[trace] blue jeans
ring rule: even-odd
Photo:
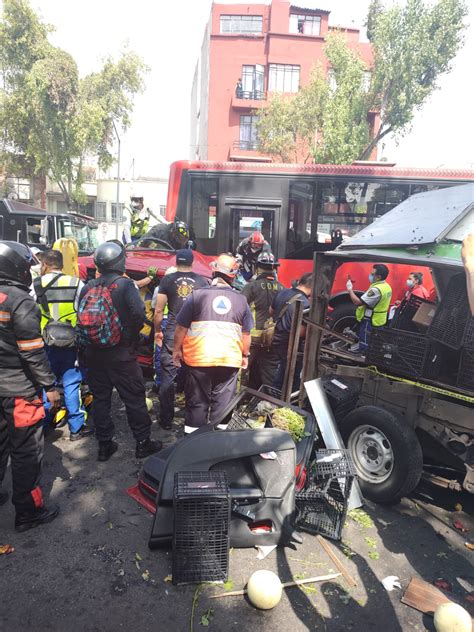
[[[74,433],[79,431],[85,421],[86,415],[85,411],[82,407],[81,390],[82,375],[80,369],[75,366],[77,357],[76,349],[65,349],[53,347],[45,347],[51,367],[56,379],[57,384],[62,383],[64,394],[65,403],[68,415],[68,422],[70,431]]]
[[[368,346],[369,338],[372,327],[370,319],[364,317],[360,323],[359,332],[359,350],[363,351],[367,350]]]

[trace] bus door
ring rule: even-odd
[[[231,227],[228,247],[230,252],[235,253],[240,242],[244,239],[250,236],[253,232],[258,231],[262,233],[265,239],[269,244],[274,255],[278,257],[278,220],[280,208],[275,208],[252,206],[231,206]]]

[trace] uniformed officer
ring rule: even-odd
[[[76,441],[90,435],[95,431],[85,425],[86,415],[82,405],[81,394],[82,375],[77,362],[77,353],[74,329],[76,325],[79,296],[84,284],[78,277],[62,274],[63,262],[63,254],[57,250],[48,250],[43,256],[41,266],[41,276],[35,279],[33,286],[41,312],[41,329],[46,345],[46,350],[50,364],[58,382],[63,384],[65,403],[68,415],[67,419],[70,432],[70,441]],[[54,340],[54,336],[47,336],[48,327],[56,323],[69,324],[71,328],[72,342],[69,347],[57,346]]]
[[[15,527],[17,531],[23,531],[54,520],[60,511],[57,506],[46,507],[43,502],[40,480],[43,451],[43,434],[42,421],[45,415],[41,392],[45,388],[47,400],[54,408],[59,404],[60,396],[54,386],[55,379],[48,362],[40,332],[40,312],[29,292],[31,281],[30,265],[35,262],[28,248],[20,243],[4,241],[0,243],[0,369],[1,373],[0,388],[0,485],[4,477],[10,455],[13,486],[12,502],[16,509]],[[0,505],[7,501],[9,495],[0,491]]]
[[[265,323],[270,315],[269,311],[275,295],[285,287],[276,279],[276,270],[279,265],[272,252],[261,252],[258,256],[256,266],[256,278],[245,285],[242,291],[249,305],[256,325],[251,332],[251,346],[250,350],[248,384],[251,388],[258,389],[262,384],[271,385],[278,367],[279,360],[274,351],[263,346],[260,340]]]
[[[246,281],[250,280],[255,273],[258,256],[263,252],[270,252],[270,246],[260,231],[255,231],[248,237],[241,241],[237,249],[236,254],[240,257],[242,262],[241,267],[242,275]]]
[[[250,332],[253,326],[253,320],[245,297],[230,287],[239,269],[237,261],[230,255],[222,254],[211,265],[213,272],[212,284],[209,288],[196,289],[186,301],[178,314],[173,347],[173,360],[178,367],[183,360],[187,370],[185,390],[186,401],[185,418],[186,430],[190,431],[218,419],[235,394],[239,369],[247,369],[250,345]]]
[[[392,294],[392,288],[386,281],[390,270],[383,264],[375,264],[369,276],[370,285],[367,291],[360,298],[353,292],[353,284],[350,278],[347,280],[346,287],[352,302],[357,306],[356,313],[356,320],[360,323],[359,334],[359,341],[358,350],[365,351],[368,345],[368,339],[370,332],[373,327],[382,327],[386,325],[388,319],[388,315]]]

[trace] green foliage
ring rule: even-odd
[[[86,159],[97,159],[100,167],[105,169],[113,163],[110,147],[113,140],[113,121],[125,129],[130,125],[130,114],[133,108],[133,96],[143,88],[143,78],[146,68],[141,59],[133,52],[124,51],[118,61],[107,59],[99,72],[80,78],[75,60],[66,52],[49,44],[48,37],[51,27],[42,23],[25,0],[4,0],[2,20],[0,27],[0,59],[4,85],[1,90],[0,127],[3,133],[1,146],[2,162],[12,169],[21,165],[35,172],[49,173],[64,194],[70,207],[87,200],[82,188],[84,180],[83,164]]]
[[[356,52],[348,46],[343,34],[333,32],[328,37],[324,48],[329,74],[320,65],[313,68],[309,82],[295,96],[275,94],[261,111],[258,126],[260,147],[264,152],[277,156],[283,161],[310,161],[340,164],[368,158],[381,139],[390,134],[401,136],[408,130],[414,115],[436,88],[439,77],[450,70],[452,62],[463,41],[464,20],[467,10],[464,0],[437,0],[434,4],[425,0],[408,0],[403,4],[384,6],[383,0],[372,0],[366,23],[369,38],[373,46],[373,63],[368,69]],[[376,130],[370,129],[376,112],[380,118]]]
[[[289,408],[283,407],[285,408],[279,408],[274,410],[271,420],[274,427],[284,430],[290,433],[295,443],[299,442],[305,435],[305,418],[300,414]]]

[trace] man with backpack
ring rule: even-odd
[[[58,383],[62,383],[64,391],[64,398],[68,416],[68,423],[70,431],[70,441],[76,441],[93,434],[93,430],[85,425],[86,413],[82,406],[81,395],[82,375],[77,362],[76,333],[75,329],[79,296],[84,284],[79,278],[62,273],[63,263],[63,254],[57,250],[49,250],[43,255],[41,263],[41,276],[34,280],[33,288],[41,311],[41,329],[47,355],[52,369]]]
[[[114,386],[125,406],[129,425],[136,441],[136,458],[144,458],[160,450],[163,445],[158,441],[151,441],[150,436],[152,422],[147,410],[143,377],[136,359],[136,348],[145,316],[143,303],[132,280],[124,276],[126,255],[125,248],[116,242],[106,242],[98,247],[94,255],[94,261],[100,276],[87,284],[81,291],[78,314],[78,329],[80,345],[84,347],[88,373],[88,383],[94,398],[93,406],[96,434],[99,444],[98,461],[107,461],[119,447],[113,440],[114,426],[111,415],[111,401]]]

